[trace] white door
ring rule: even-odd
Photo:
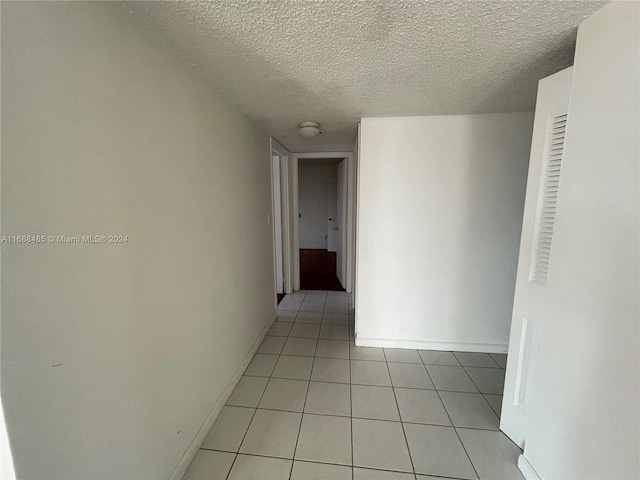
[[[272,185],[273,207],[273,219],[274,239],[275,259],[276,281],[276,292],[280,294],[284,293],[283,249],[282,236],[282,202],[281,179],[281,171],[280,167],[281,159],[280,155],[272,155]]]
[[[514,301],[500,428],[523,449],[525,443],[530,403],[535,390],[534,379],[538,356],[538,348],[542,331],[543,316],[546,293],[546,273],[552,254],[552,238],[560,178],[562,156],[570,95],[572,72],[571,67],[543,79],[539,83],[534,123],[517,274]]]
[[[345,285],[347,267],[345,250],[347,245],[346,233],[347,233],[346,223],[347,213],[347,160],[345,159],[338,164],[337,175],[337,202],[336,231],[337,235],[336,256],[336,275],[344,289]]]
[[[338,244],[338,234],[337,211],[337,178],[334,176],[330,176],[328,182],[328,206],[327,213],[328,211],[327,230],[327,250],[330,252],[337,252]]]

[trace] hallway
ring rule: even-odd
[[[201,447],[185,476],[184,480],[205,479],[347,479],[424,480],[433,478],[512,479],[523,478],[515,465],[520,449],[498,430],[506,355],[368,348],[354,346],[354,319],[349,304],[350,296],[342,292],[303,291],[287,296],[280,304],[278,317]]]

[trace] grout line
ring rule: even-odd
[[[407,452],[409,456],[414,477],[416,473],[414,464],[411,452],[409,447],[405,429],[398,403],[396,394],[386,355],[385,349],[382,349],[384,358],[385,358],[385,363],[389,377],[393,394],[401,425],[405,442],[407,448]]]
[[[474,385],[478,391],[477,393],[483,394],[483,393],[479,387],[468,372],[467,371],[465,367],[463,365],[463,370],[465,373],[469,378]]]
[[[355,463],[354,456],[353,423],[353,409],[352,386],[353,386],[352,379],[352,372],[351,353],[350,342],[349,340],[348,351],[348,357],[349,379],[349,394],[350,416],[351,444],[351,458],[352,468],[351,470],[352,480],[355,480],[354,466],[352,465]]]
[[[312,372],[313,374],[313,369],[315,362],[315,356],[317,349],[318,340],[316,337],[316,346],[314,352],[312,363],[311,370],[309,374],[309,379],[307,382],[307,389],[305,395],[305,399],[303,404],[300,423],[297,438],[296,436],[296,441],[293,453],[292,463],[290,471],[289,478],[290,479],[292,475],[293,468],[295,461],[295,456],[297,449],[298,444],[301,431],[302,424],[304,419],[304,414],[306,407],[306,403],[310,387]]]
[[[472,461],[453,422],[449,413],[442,399],[438,390],[436,390],[439,399],[451,423],[451,425],[454,430],[459,441],[462,446],[469,461],[473,468],[477,478],[480,478],[477,471],[475,466]],[[427,372],[427,374],[434,385],[435,388],[435,385],[425,365],[425,369]]]
[[[273,456],[258,454],[238,453],[237,455],[251,456],[255,457],[271,459],[280,459],[294,462],[297,461],[305,463],[312,463],[326,465],[332,465],[351,468],[355,468],[375,470],[379,472],[388,472],[410,474],[406,471],[383,469],[378,467],[368,466],[364,467],[330,462],[318,460],[296,460],[296,459],[278,456]],[[202,450],[226,453],[235,453],[223,450],[209,449],[202,448]],[[445,480],[454,480],[449,477],[441,477]]]
[[[369,417],[351,416],[333,414],[299,411],[282,409],[259,407],[250,407],[238,405],[224,405],[229,407],[280,412],[320,416],[324,416],[336,418],[352,418],[362,420],[369,420],[392,423],[399,423],[415,425],[421,425],[460,428],[474,430],[495,432],[500,430],[498,429],[485,428],[465,426],[446,425],[435,423],[385,419]],[[331,383],[329,382],[318,382],[314,380],[307,383]],[[294,381],[306,381],[304,380],[291,380]],[[393,388],[391,387],[379,387],[382,388]],[[201,447],[201,449],[212,450],[205,448]],[[316,460],[306,460],[313,462]],[[400,389],[404,387],[396,387]]]
[[[315,381],[319,383],[331,383],[344,385],[346,383],[337,382],[312,380],[311,377],[315,363],[315,358],[324,358],[349,361],[349,385],[350,407],[351,439],[351,456],[352,480],[355,477],[354,468],[361,468],[354,465],[353,449],[353,420],[361,417],[353,417],[353,409],[352,386],[354,385],[352,381],[351,366],[353,361],[376,362],[372,360],[353,360],[351,352],[351,346],[354,340],[351,338],[349,320],[348,318],[347,328],[349,335],[349,340],[337,340],[328,338],[324,338],[315,337],[316,345],[313,357],[297,355],[289,355],[281,353],[279,354],[262,354],[267,355],[277,356],[276,365],[282,356],[290,356],[304,358],[313,358],[311,372],[307,380],[307,390],[302,412],[296,412],[288,410],[281,410],[260,408],[256,407],[250,423],[240,445],[242,445],[253,420],[258,409],[272,411],[280,411],[301,414],[301,420],[294,450],[293,458],[279,457],[274,457],[266,455],[249,454],[255,456],[269,458],[281,458],[292,461],[290,476],[292,475],[293,466],[295,461],[295,455],[301,431],[302,422],[304,418],[306,405],[311,381]],[[404,362],[389,362],[387,358],[384,349],[382,349],[384,360],[391,383],[391,387],[393,392],[401,424],[414,474],[416,474],[412,456],[408,444],[404,424],[428,425],[443,426],[435,424],[411,422],[404,422],[401,417],[395,389],[400,387],[393,386],[393,382],[390,372],[389,363],[422,365],[433,385],[432,389],[409,387],[401,387],[418,390],[435,391],[436,392],[451,423],[450,428],[453,428],[476,474],[478,473],[463,443],[455,425],[454,425],[439,392],[452,392],[472,394],[481,394],[493,413],[497,416],[493,408],[484,395],[501,395],[499,394],[486,394],[480,391],[476,383],[471,377],[463,365],[456,365],[464,370],[465,374],[469,377],[476,388],[478,388],[478,392],[460,392],[453,390],[438,390],[432,380],[427,365],[444,366],[439,364],[425,363],[421,356],[422,363]],[[318,345],[320,340],[337,341],[343,341],[348,342],[349,351],[348,352],[348,358],[320,357],[317,354]],[[288,333],[286,336],[278,336],[285,338],[285,345],[289,338],[310,338],[306,337],[295,337],[291,336],[291,331],[296,323],[294,319]],[[253,375],[245,375],[261,378],[269,378],[268,383],[272,377],[278,379],[282,377],[274,376],[275,366],[268,377]],[[346,466],[343,464],[320,461],[316,461],[306,460],[307,462],[333,465]],[[500,431],[495,429],[488,429],[472,427],[460,427],[460,428],[483,431]],[[344,325],[324,324],[324,311],[323,309],[320,327],[327,325],[334,327],[338,326],[343,327]],[[346,418],[345,416],[314,413],[312,415],[342,418]],[[236,455],[229,471],[230,472],[240,454],[239,452],[228,452]],[[361,467],[364,468],[370,468],[374,470],[385,471],[391,472],[396,470],[388,470],[375,467]],[[398,421],[391,420],[371,419],[367,420],[385,421],[393,423],[398,423]],[[257,404],[259,405],[265,392],[267,387],[266,386]],[[287,378],[284,380],[304,381],[306,379],[297,379]],[[486,368],[495,370],[497,367],[472,367],[475,368]],[[325,298],[325,306],[328,299],[328,294]],[[296,319],[301,310],[297,310]],[[498,369],[504,371],[502,367],[498,366]],[[381,386],[379,385],[371,385],[365,384],[368,386]],[[247,407],[237,406],[240,408],[253,408]],[[443,365],[451,367],[455,365]],[[313,326],[319,324],[309,324]],[[457,358],[454,353],[454,358]]]
[[[435,391],[456,393],[477,394],[503,396],[502,394],[484,393],[476,391],[472,392],[459,390],[453,390],[433,388],[424,388],[404,386],[394,386],[398,388],[417,390]],[[267,376],[263,375],[256,375],[244,374],[243,376],[258,378],[275,378],[289,380],[306,380],[308,379],[279,377],[271,375]],[[353,383],[354,385],[380,387],[389,387],[394,385],[367,384],[363,383]],[[310,356],[297,355],[279,354],[281,355],[273,354],[262,354],[260,355],[283,356],[293,356],[303,358],[313,358]],[[324,380],[311,380],[324,383],[347,384],[346,382],[339,382]],[[344,358],[326,357],[316,357],[321,358],[335,360],[348,360]],[[363,361],[361,360],[350,360],[353,361]],[[384,362],[377,361],[378,364]],[[291,338],[297,338],[296,336]]]
[[[256,407],[249,423],[248,424],[247,428],[244,433],[242,440],[239,445],[236,454],[228,472],[226,478],[227,480],[229,476],[237,459],[242,445],[244,441],[254,419],[257,412],[258,408]],[[268,387],[270,380],[270,376],[269,379],[258,401],[257,405],[259,405]],[[275,365],[274,368],[275,370]]]

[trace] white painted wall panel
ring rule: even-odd
[[[18,478],[99,479],[168,478],[275,310],[272,227],[266,222],[271,210],[269,137],[239,112],[228,105],[198,73],[152,36],[120,5],[89,2],[2,3],[2,235],[128,234],[129,242],[121,245],[2,245],[2,398]]]
[[[357,329],[359,343],[465,350],[505,351],[508,340],[533,118],[532,112],[482,115],[362,119],[358,187],[358,292]]]
[[[638,137],[640,130],[640,5],[636,2],[612,2],[579,27],[560,191],[547,285],[547,300],[533,400],[524,455],[541,478],[635,479],[640,477],[640,439],[639,264],[639,180],[640,151]]]

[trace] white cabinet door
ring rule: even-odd
[[[556,202],[559,192],[562,156],[566,129],[571,119],[567,119],[573,66],[539,81],[523,219],[522,232],[516,283],[500,428],[520,447],[524,447],[531,397],[535,390],[534,380],[540,339],[542,334],[543,316],[546,293],[546,272],[552,257],[552,244]]]

